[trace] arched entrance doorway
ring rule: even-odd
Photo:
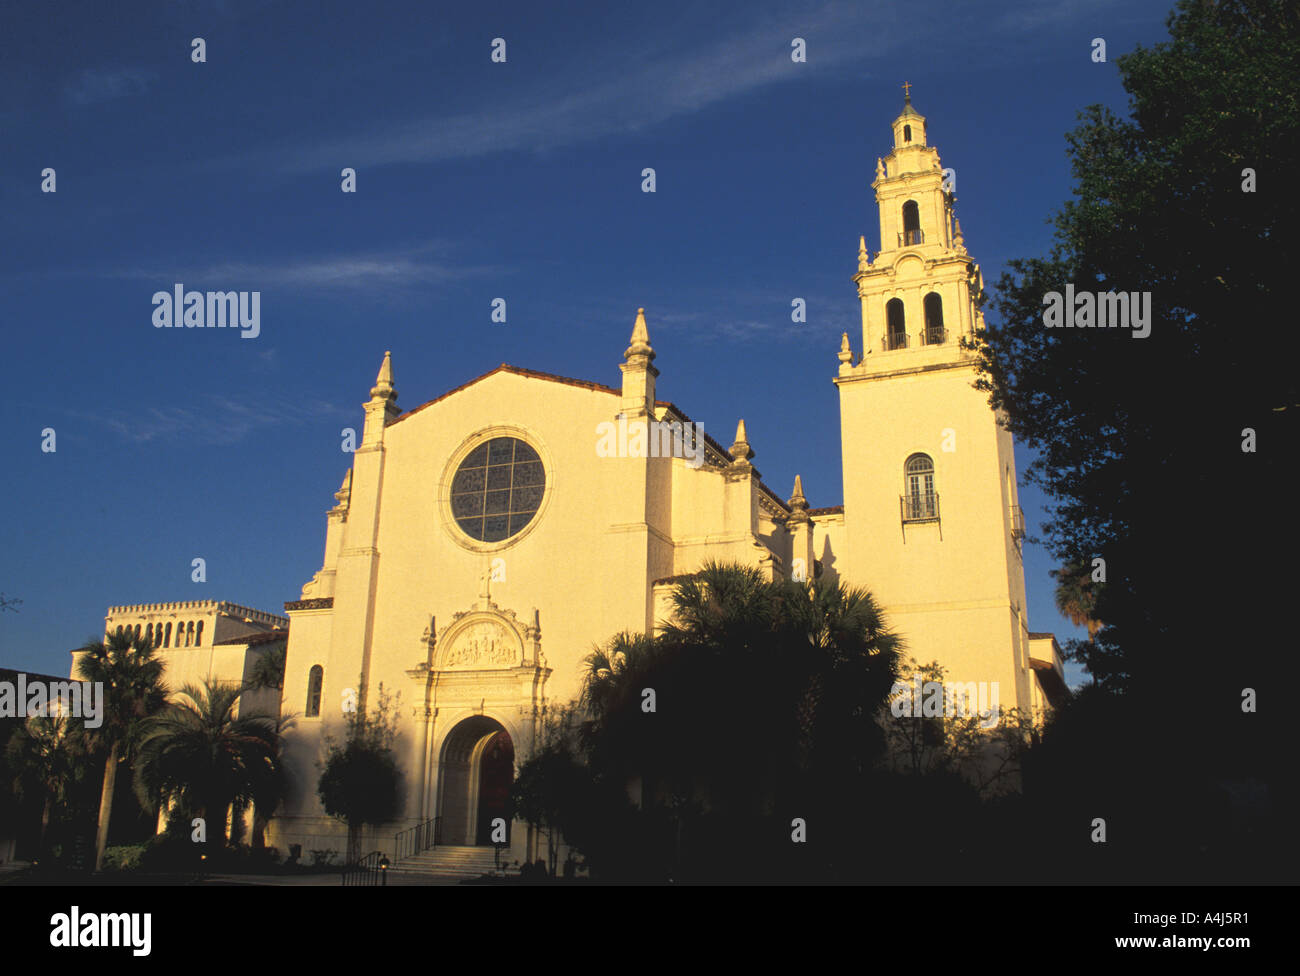
[[[510,819],[507,809],[514,769],[514,746],[509,734],[499,722],[485,716],[474,716],[456,724],[443,744],[439,770],[438,809],[441,820],[441,842],[450,845],[486,845],[491,843],[492,821],[497,818],[505,819],[509,841]]]

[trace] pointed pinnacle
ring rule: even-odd
[[[731,447],[730,452],[735,462],[741,462],[753,457],[754,453],[749,444],[747,438],[744,419],[739,419],[734,443]]]
[[[371,390],[371,397],[394,398],[396,394],[392,384],[393,378],[393,373],[391,359],[391,351],[386,351],[378,373],[375,386]]]
[[[797,474],[795,477],[793,493],[787,503],[792,509],[798,511],[808,509],[808,504],[802,488],[801,477]]]
[[[650,342],[643,308],[638,308],[629,346],[624,355],[626,359],[636,355],[648,356],[651,360],[656,357]]]

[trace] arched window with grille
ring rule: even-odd
[[[194,646],[194,622],[190,621],[187,625],[186,630],[186,646],[189,647]]]
[[[919,453],[911,455],[906,461],[904,468],[904,489],[903,504],[905,520],[925,520],[938,518],[938,496],[935,486],[935,472],[933,460],[926,454]]]
[[[202,646],[202,636],[204,623],[200,619],[195,626],[195,646]]]
[[[939,294],[932,292],[925,296],[923,304],[925,323],[924,341],[926,345],[940,344],[946,341],[946,335],[944,327],[942,300]]]
[[[911,200],[904,202],[902,210],[903,231],[901,237],[900,245],[905,246],[923,243],[923,235],[921,231],[919,217],[919,208],[916,201]]]
[[[320,713],[321,700],[323,684],[323,666],[315,665],[310,669],[309,676],[305,717],[318,717]]]
[[[903,302],[898,297],[887,302],[886,309],[887,330],[886,335],[886,348],[890,350],[904,348],[907,344],[907,339],[905,325],[905,315]]]

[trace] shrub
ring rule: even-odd
[[[115,873],[128,873],[138,871],[142,866],[147,847],[146,843],[136,845],[125,845],[110,847],[105,850],[103,867],[106,872]]]

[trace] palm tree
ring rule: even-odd
[[[137,637],[132,629],[108,635],[104,641],[91,640],[79,650],[84,654],[77,666],[80,679],[101,684],[104,690],[102,724],[97,730],[86,730],[96,744],[107,750],[96,840],[95,871],[101,870],[107,842],[118,765],[131,757],[138,742],[143,724],[163,707],[167,697],[161,682],[166,664],[155,656],[155,649],[148,637]]]
[[[872,753],[884,747],[871,704],[886,701],[897,677],[901,653],[906,643],[886,626],[882,610],[869,591],[818,578],[804,583],[782,581],[771,585],[778,592],[775,630],[785,633],[792,644],[792,660],[804,663],[796,671],[802,678],[802,691],[797,706],[800,764],[806,767],[818,756],[835,756],[854,765],[854,772],[863,772]]]
[[[15,732],[8,744],[6,757],[16,774],[12,783],[15,794],[20,798],[36,795],[43,797],[43,805],[38,849],[42,851],[53,811],[66,805],[81,766],[84,750],[83,737],[66,717],[52,717],[29,717]]]
[[[1069,563],[1060,569],[1052,570],[1049,574],[1056,580],[1055,601],[1058,611],[1076,626],[1086,626],[1091,642],[1104,624],[1095,617],[1096,594],[1091,584],[1090,569],[1081,559]]]
[[[138,799],[149,809],[156,809],[159,801],[178,801],[184,811],[209,823],[209,815],[216,816],[217,836],[225,844],[225,813],[232,803],[246,804],[250,800],[268,812],[282,793],[282,773],[278,757],[280,742],[275,717],[258,713],[235,713],[243,689],[237,685],[208,680],[201,686],[186,684],[173,702],[150,722],[141,744],[136,765],[135,788]]]
[[[902,640],[886,628],[882,612],[869,592],[822,580],[806,582],[768,581],[753,567],[712,563],[677,584],[673,594],[674,620],[664,623],[659,636],[620,634],[586,658],[581,705],[588,717],[582,736],[594,768],[624,777],[670,771],[678,786],[690,793],[694,780],[722,789],[770,793],[788,772],[832,768],[862,770],[885,745],[874,715],[895,682]],[[654,689],[661,707],[653,720],[647,720],[642,705],[646,689]],[[745,730],[746,748],[736,748],[737,729]]]
[[[246,685],[250,690],[265,689],[282,689],[287,655],[286,645],[278,644],[258,659],[250,670]]]

